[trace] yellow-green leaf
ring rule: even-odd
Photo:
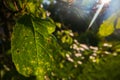
[[[111,35],[114,31],[114,22],[116,18],[116,15],[115,14],[113,15],[105,21],[104,20],[103,25],[102,23],[99,29],[99,32],[98,32],[100,36],[106,37],[107,36]]]
[[[56,26],[59,28],[61,28],[61,23],[56,22]]]
[[[31,13],[34,13],[36,8],[35,4],[32,2],[28,2],[28,3],[27,7]]]
[[[116,28],[116,29],[120,29],[120,16],[117,21]]]

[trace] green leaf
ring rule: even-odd
[[[120,29],[120,16],[117,21],[116,28],[116,29]]]
[[[50,32],[47,31],[51,29],[46,28],[52,26],[54,25],[52,23],[51,25],[48,21],[43,21],[39,19],[35,18],[32,18],[32,17],[28,15],[25,15],[19,19],[14,28],[12,36],[11,49],[12,47],[12,59],[15,65],[18,72],[25,76],[29,76],[32,75],[37,76],[38,80],[44,80],[44,77],[46,73],[52,69],[52,65],[54,64],[54,59],[52,55],[57,51],[56,46],[58,49],[57,44],[55,38],[49,33],[51,33],[55,30],[51,30]],[[47,24],[49,23],[49,25]]]
[[[61,23],[56,22],[56,26],[59,28],[61,28]]]
[[[28,6],[27,6],[31,13],[35,13],[36,6],[35,5],[33,2],[28,2]]]
[[[114,31],[114,29],[120,29],[120,14],[119,16],[120,12],[120,11],[117,11],[117,12],[111,15],[108,19],[103,22],[103,25],[102,23],[99,29],[99,32],[97,33],[101,34],[99,35],[105,37],[111,35]]]
[[[116,18],[116,15],[112,15],[109,19],[108,17],[108,20],[104,21],[103,24],[102,23],[99,29],[99,32],[97,33],[101,34],[99,35],[105,37],[111,35],[114,31],[114,22]]]
[[[61,38],[62,43],[66,43],[70,44],[74,41],[73,40],[70,36],[66,35]]]
[[[45,23],[42,25],[46,26],[47,30],[49,34],[53,33],[55,30],[55,25],[53,25],[53,23],[49,21],[46,21],[42,20],[42,23]]]

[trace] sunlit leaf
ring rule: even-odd
[[[35,6],[36,5],[32,3],[34,2],[29,2],[28,5],[29,6],[27,6],[31,13],[34,13],[36,8]]]
[[[45,19],[47,17],[46,14],[45,10],[42,8],[38,9],[40,10],[42,18]]]
[[[102,36],[104,37],[107,36],[111,35],[114,31],[114,22],[116,18],[116,15],[113,15],[105,21],[104,20],[103,25],[102,23],[99,29],[99,32],[98,33]]]
[[[63,36],[61,39],[62,43],[66,43],[71,44],[73,40],[70,36],[66,35],[67,36]]]
[[[48,21],[40,21],[45,24],[42,25],[46,26],[47,30],[49,34],[53,33],[55,30],[55,26],[52,22]]]
[[[54,60],[52,54],[57,50],[56,47],[58,48],[55,42],[55,40],[53,36],[49,34],[52,33],[54,31],[53,28],[56,28],[54,27],[51,28],[53,29],[49,29],[47,27],[54,26],[47,21],[40,21],[42,20],[35,18],[30,17],[32,16],[26,15],[19,20],[14,28],[12,38],[12,58],[18,72],[27,77],[33,75],[38,77],[38,80],[44,80],[44,77],[47,72],[51,70],[51,65],[52,65]],[[47,31],[49,30],[50,32]]]
[[[56,22],[56,26],[59,28],[61,28],[61,23]]]
[[[120,16],[119,18],[120,11],[117,11],[117,12],[111,15],[108,19],[103,22],[103,25],[102,23],[99,29],[99,32],[98,32],[100,35],[106,37],[104,36],[108,36],[111,35],[114,31],[114,29],[120,29]]]
[[[120,18],[118,18],[116,26],[116,29],[120,29]]]
[[[101,25],[101,26],[99,30],[99,34],[102,36],[108,36],[113,33],[114,29],[114,27],[112,23],[108,24],[110,23],[108,23]]]

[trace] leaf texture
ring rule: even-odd
[[[25,76],[29,76],[32,75],[37,76],[40,80],[44,80],[44,77],[47,72],[51,70],[51,65],[55,64],[54,63],[54,60],[52,55],[53,55],[56,50],[56,46],[57,46],[55,38],[50,34],[55,31],[55,27],[52,23],[48,21],[35,18],[32,17],[28,15],[24,15],[23,17],[19,19],[15,27],[14,28],[12,38],[11,49],[12,47],[12,58],[18,72]],[[48,28],[49,27],[51,28]]]

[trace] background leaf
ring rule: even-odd
[[[99,29],[99,32],[97,33],[101,34],[99,35],[105,37],[111,35],[114,31],[114,22],[117,16],[115,14],[113,15],[105,21],[104,20],[103,25],[102,23]]]
[[[116,29],[120,29],[120,16],[117,21],[116,28]]]

